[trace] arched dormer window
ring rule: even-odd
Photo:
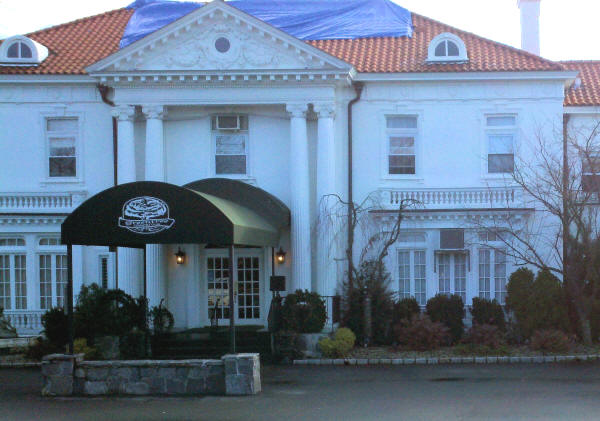
[[[13,36],[3,41],[0,47],[0,65],[36,65],[42,62],[48,55],[48,49],[42,45],[24,36]]]
[[[434,38],[429,45],[427,62],[463,62],[468,61],[467,51],[464,43],[460,37],[450,33],[442,33]]]

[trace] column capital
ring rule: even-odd
[[[324,102],[322,103],[317,103],[313,104],[313,107],[319,118],[334,118],[335,116],[335,103],[331,102]]]
[[[159,119],[161,120],[165,118],[167,114],[167,111],[165,107],[161,105],[145,105],[142,107],[142,111],[146,118],[147,119]]]
[[[133,121],[135,114],[135,107],[128,105],[119,105],[111,109],[111,115],[121,121]]]
[[[292,117],[306,117],[306,115],[308,108],[308,104],[306,103],[290,103],[286,104],[286,110],[290,115]]]

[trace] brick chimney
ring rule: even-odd
[[[540,10],[540,4],[541,0],[518,0],[518,6],[520,10],[521,30],[521,48],[524,50],[536,55],[540,55],[540,26],[539,22]]]

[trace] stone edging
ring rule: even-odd
[[[0,363],[0,369],[5,368],[16,368],[37,367],[41,367],[41,362],[3,362],[5,363]]]
[[[591,361],[600,360],[600,354],[591,354],[587,355],[549,356],[509,356],[467,357],[451,357],[411,358],[389,359],[316,359],[294,360],[292,365],[334,365],[339,366],[370,365],[412,365],[416,364],[421,365],[450,364],[494,364],[517,363],[547,363],[577,361]]]

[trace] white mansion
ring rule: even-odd
[[[61,222],[81,203],[114,185],[138,181],[162,181],[179,186],[209,178],[233,178],[262,189],[289,206],[292,221],[276,248],[285,251],[285,262],[272,264],[273,247],[238,249],[237,322],[265,326],[271,297],[269,282],[271,274],[286,275],[286,290],[307,289],[332,297],[346,269],[344,245],[331,246],[330,235],[321,235],[318,226],[321,197],[332,194],[359,202],[376,191],[382,199],[379,222],[405,198],[417,199],[421,206],[405,214],[404,230],[388,257],[388,267],[398,296],[414,295],[421,304],[438,292],[460,294],[468,305],[475,296],[504,299],[506,283],[515,263],[484,243],[495,240],[468,226],[471,219],[507,215],[521,221],[535,216],[535,208],[509,180],[517,154],[528,154],[527,142],[539,131],[562,127],[564,114],[576,119],[594,119],[600,111],[600,64],[593,62],[555,62],[539,57],[538,21],[540,0],[520,0],[524,51],[491,41],[409,12],[386,0],[372,0],[372,10],[388,23],[407,15],[409,22],[395,34],[378,34],[378,17],[366,12],[363,22],[346,22],[341,35],[300,35],[243,7],[254,0],[203,3],[123,43],[124,35],[137,24],[136,15],[165,2],[137,0],[132,6],[1,41],[0,51],[0,303],[21,333],[38,332],[40,316],[48,308],[64,305],[67,270],[66,248],[60,241]],[[75,295],[81,285],[95,283],[141,296],[144,263],[147,271],[147,293],[152,306],[164,299],[179,329],[209,325],[211,316],[226,318],[224,312],[213,310],[227,305],[227,251],[207,244],[177,244],[149,247],[145,264],[140,250],[76,245],[72,251]],[[343,12],[323,14],[321,26],[339,26],[339,21],[327,21]],[[318,7],[338,7],[340,3],[323,0]],[[185,263],[177,265],[175,253],[185,252]],[[364,34],[365,27],[373,27],[373,34]]]

